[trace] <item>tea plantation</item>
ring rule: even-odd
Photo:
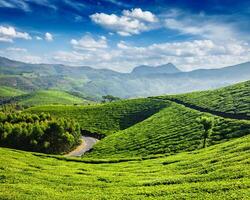
[[[118,157],[145,156],[160,154],[170,154],[185,151],[191,151],[202,147],[203,136],[202,135],[204,131],[200,123],[195,122],[197,118],[204,115],[214,118],[215,122],[212,134],[208,141],[208,145],[212,145],[218,143],[226,141],[233,138],[242,136],[250,133],[250,121],[246,120],[235,120],[222,118],[207,114],[205,114],[178,104],[169,102],[169,106],[145,120],[125,130],[116,133],[103,139],[96,145],[91,153],[86,156],[104,157]]]
[[[77,158],[22,151],[0,147],[1,160],[0,165],[0,199],[10,200],[15,199],[105,199],[195,199],[250,199],[250,119],[240,119],[236,116],[249,116],[249,109],[250,81],[221,89],[180,95],[174,95],[139,99],[123,100],[111,103],[84,105],[44,105],[32,107],[21,112],[39,115],[43,113],[49,113],[53,118],[58,119],[62,117],[66,119],[73,119],[79,123],[82,133],[95,134],[93,133],[103,134],[107,137],[100,140],[93,149],[81,158]],[[225,117],[215,114],[211,111],[216,111],[224,113],[230,113],[230,117]],[[205,112],[194,108],[207,108]],[[208,119],[204,123],[201,119]]]
[[[38,106],[27,109],[26,112],[36,113],[47,112],[56,117],[61,117],[70,118],[74,119],[79,122],[83,130],[105,134],[107,135],[116,131],[125,129],[139,122],[156,113],[170,103],[159,101],[161,102],[151,99],[134,99],[132,100],[126,100],[110,103],[101,104],[97,105],[81,106],[64,106],[60,105],[56,106]]]
[[[241,83],[215,90],[204,91],[200,92],[196,92],[180,95],[174,95],[162,97],[164,99],[177,99],[187,103],[205,108],[208,108],[212,110],[235,114],[241,114],[245,115],[250,116],[250,81],[246,81],[246,82]]]
[[[10,200],[15,199],[29,200],[32,199],[53,199],[57,200],[66,199],[135,199],[139,200],[144,199],[234,199],[249,199],[250,193],[250,173],[249,169],[250,137],[246,136],[231,141],[188,153],[186,152],[175,155],[162,158],[139,161],[122,162],[118,163],[92,164],[80,159],[75,159],[75,161],[66,160],[62,157],[50,157],[44,154],[31,153],[8,149],[0,148],[1,161],[0,164],[0,199]]]

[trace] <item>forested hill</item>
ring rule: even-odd
[[[168,64],[154,67],[152,66],[140,66],[136,68],[130,73],[121,73],[106,69],[96,69],[86,66],[76,67],[54,64],[29,64],[11,60],[1,57],[0,58],[0,85],[11,87],[25,91],[31,91],[45,89],[54,89],[80,93],[82,95],[100,98],[101,96],[109,94],[125,98],[130,97],[142,97],[166,94],[172,94],[188,92],[199,90],[212,89],[243,81],[250,80],[250,64],[249,62],[233,66],[217,69],[204,69],[187,72],[180,71],[177,67],[172,64]]]

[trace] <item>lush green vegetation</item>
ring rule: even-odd
[[[69,151],[79,143],[80,132],[80,128],[78,124],[73,121],[62,119],[54,119],[48,114],[41,113],[40,115],[32,114],[14,113],[10,113],[6,114],[0,111],[0,146],[15,148],[20,149],[40,152],[51,153],[61,153]]]
[[[155,114],[149,118],[129,128],[109,136],[105,138],[95,145],[93,151],[87,156],[100,158],[111,157],[120,157],[145,156],[159,154],[170,154],[185,151],[190,151],[201,148],[203,147],[204,135],[204,130],[203,125],[196,122],[197,118],[204,115],[215,119],[212,135],[207,140],[207,144],[208,146],[226,141],[232,138],[239,137],[250,133],[250,122],[246,120],[235,120],[222,118],[207,114],[202,113],[175,103],[169,103],[168,107]]]
[[[223,88],[215,90],[210,90],[206,91],[189,93],[180,95],[175,95],[163,97],[161,98],[166,98],[168,99],[175,98],[191,104],[196,105],[218,111],[220,111],[228,113],[245,114],[250,116],[250,81],[249,81],[237,84]]]
[[[96,144],[93,150],[80,159],[0,148],[0,199],[61,199],[219,199],[247,199],[250,195],[250,174],[249,170],[250,158],[250,120],[242,120],[225,118],[196,110],[174,102],[173,99],[179,99],[185,102],[218,111],[242,114],[249,114],[249,82],[236,85],[218,90],[172,96],[164,96],[157,98],[122,100],[110,103],[91,105],[44,105],[29,108],[22,112],[4,114],[0,113],[0,145],[13,148],[50,153],[60,153],[68,151],[77,144],[80,134],[80,129],[108,135]],[[3,107],[4,112],[15,109],[15,107]],[[79,124],[72,121],[70,119],[78,120]],[[62,116],[66,119],[58,119]]]
[[[87,101],[83,99],[72,95],[68,93],[63,91],[51,90],[38,90],[40,91],[33,92],[26,95],[21,96],[16,99],[17,103],[21,105],[30,106],[44,105],[57,104],[65,105],[69,104],[73,105],[74,104],[84,104],[88,103]]]
[[[21,91],[21,90],[10,87],[4,86],[0,86],[0,99],[1,99],[9,97],[19,96],[20,95],[25,94],[25,92]]]
[[[108,134],[112,133],[116,131],[125,129],[139,122],[156,113],[160,110],[169,104],[165,102],[160,102],[155,100],[149,99],[134,99],[132,100],[126,100],[96,105],[82,106],[60,106],[62,105],[54,106],[38,106],[27,109],[26,112],[36,113],[40,113],[44,112],[49,113],[53,116],[69,118],[77,120],[81,126],[82,129],[93,132]]]
[[[10,200],[15,199],[22,199],[24,200],[35,199],[92,199],[156,199],[247,199],[250,195],[250,173],[249,168],[250,140],[250,136],[244,137],[196,151],[155,159],[141,161],[125,162],[110,164],[86,164],[84,160],[76,159],[72,161],[59,157],[55,158],[40,154],[0,148],[1,161],[0,164],[0,199]]]

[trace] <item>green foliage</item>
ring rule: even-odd
[[[92,132],[103,133],[107,135],[116,131],[125,129],[139,122],[156,113],[160,110],[169,104],[165,102],[161,102],[149,99],[134,99],[132,100],[126,100],[98,105],[80,106],[38,106],[27,109],[26,112],[37,113],[43,113],[41,112],[49,113],[53,116],[59,117],[63,117],[77,120],[81,126],[82,129]]]
[[[42,113],[38,115],[37,114],[11,113],[7,114],[0,112],[0,144],[1,146],[33,151],[48,153],[62,153],[71,150],[74,146],[78,144],[80,135],[80,128],[78,124],[73,121],[62,119],[56,119],[52,118],[49,114]]]
[[[250,116],[250,81],[246,81],[246,82],[241,83],[215,90],[204,91],[200,92],[196,92],[178,95],[166,96],[167,99],[175,98],[194,105],[200,106],[204,108],[208,108],[212,110],[218,111],[235,114],[245,114],[249,116]],[[164,98],[164,96],[161,97]]]
[[[28,106],[46,105],[55,104],[66,104],[64,105],[72,104],[70,105],[77,104],[85,104],[89,102],[79,97],[74,96],[68,93],[63,91],[51,90],[41,90],[31,93],[27,94],[17,98],[16,101],[18,104]]]
[[[204,130],[203,135],[203,148],[207,147],[206,146],[206,141],[208,137],[210,137],[211,132],[214,125],[214,119],[210,117],[206,116],[202,116],[198,118],[197,117],[197,122],[203,125]]]
[[[103,102],[111,102],[121,100],[119,99],[121,98],[110,95],[104,95],[106,96],[102,96]]]
[[[0,99],[6,98],[9,97],[17,96],[25,94],[26,93],[22,91],[11,87],[4,86],[0,86]]]
[[[42,154],[16,151],[10,149],[0,148],[1,161],[0,164],[0,199],[4,199],[8,200],[17,199],[27,200],[34,199],[49,199],[58,200],[67,199],[71,200],[76,199],[128,199],[126,200],[134,199],[138,200],[145,199],[209,199],[213,200],[222,199],[248,199],[250,193],[249,189],[250,183],[249,158],[250,150],[250,136],[246,136],[200,150],[191,152],[186,152],[171,156],[146,160],[137,160],[130,162],[119,162],[112,165],[112,160],[105,160],[107,163],[99,164],[95,164],[99,160],[92,160],[92,165],[90,160],[76,159],[67,159],[64,157],[54,157]]]
[[[185,151],[192,151],[203,147],[204,140],[204,126],[196,122],[198,117],[205,116],[202,112],[197,111],[178,104],[168,102],[169,106],[145,120],[131,127],[116,133],[105,138],[96,144],[91,152],[85,155],[89,157],[104,158],[110,157],[119,158],[123,157],[125,158],[130,157],[147,156],[161,154],[172,154]],[[250,122],[243,120],[235,120],[222,118],[207,114],[210,118],[214,118],[214,123],[213,134],[206,141],[208,146],[226,141],[238,137],[249,134],[250,130]],[[210,122],[208,128],[211,125]]]

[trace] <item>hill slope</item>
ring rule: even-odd
[[[53,116],[59,117],[72,118],[78,121],[82,129],[87,131],[100,133],[105,134],[109,134],[116,131],[125,129],[139,122],[156,113],[167,105],[169,104],[165,102],[161,102],[151,99],[135,99],[131,100],[126,100],[110,103],[96,105],[84,106],[38,106],[31,108],[27,109],[26,112],[39,113],[44,112],[49,113]]]
[[[51,90],[38,90],[40,91],[33,92],[19,97],[14,99],[19,103],[19,104],[29,106],[45,105],[56,104],[82,104],[87,103],[87,101],[78,97],[72,95],[68,93],[63,91]]]
[[[180,70],[171,63],[169,63],[165,65],[162,65],[154,67],[149,66],[145,65],[139,66],[134,68],[132,72],[131,73],[135,75],[142,75],[159,74],[171,74],[181,72]]]
[[[4,86],[0,86],[0,99],[11,97],[13,97],[25,94],[26,93],[22,91],[11,87]]]
[[[250,187],[249,156],[250,150],[250,136],[246,136],[235,140],[190,153],[182,153],[177,155],[161,158],[142,161],[124,162],[113,164],[87,164],[86,161],[76,159],[71,161],[61,157],[54,158],[43,154],[31,153],[0,148],[1,159],[0,166],[0,199],[21,199],[25,200],[32,199],[51,199],[52,195],[54,200],[69,199],[153,199],[245,199],[250,195],[249,191]]]
[[[250,133],[250,121],[226,119],[208,114],[205,114],[195,110],[173,103],[166,108],[155,114],[149,118],[125,130],[116,133],[105,138],[95,145],[91,152],[86,156],[101,158],[115,157],[152,156],[158,154],[171,154],[186,151],[190,151],[202,148],[203,134],[203,129],[201,124],[197,123],[197,118],[205,115],[214,118],[215,123],[212,136],[210,137],[207,145],[212,145],[218,143],[224,142],[233,138],[242,136]]]
[[[121,73],[106,69],[96,69],[86,66],[78,67],[74,67],[62,65],[48,64],[30,64],[14,61],[1,57],[0,58],[0,81],[0,85],[13,87],[30,91],[45,89],[55,89],[80,93],[86,96],[93,96],[97,98],[101,98],[101,96],[109,94],[116,96],[127,98],[128,97],[138,97],[153,96],[165,94],[174,94],[216,88],[229,85],[235,83],[248,80],[250,79],[250,62],[244,63],[238,65],[217,69],[208,69],[196,70],[188,72],[180,72],[175,66],[168,64],[156,67],[144,66],[137,68],[131,73]]]
[[[167,96],[165,98],[163,95],[162,99],[175,99],[180,100],[191,105],[194,105],[199,106],[203,108],[207,108],[211,110],[225,112],[225,113],[240,114],[248,116],[250,116],[250,81],[248,81],[216,90],[189,93],[187,94]]]

